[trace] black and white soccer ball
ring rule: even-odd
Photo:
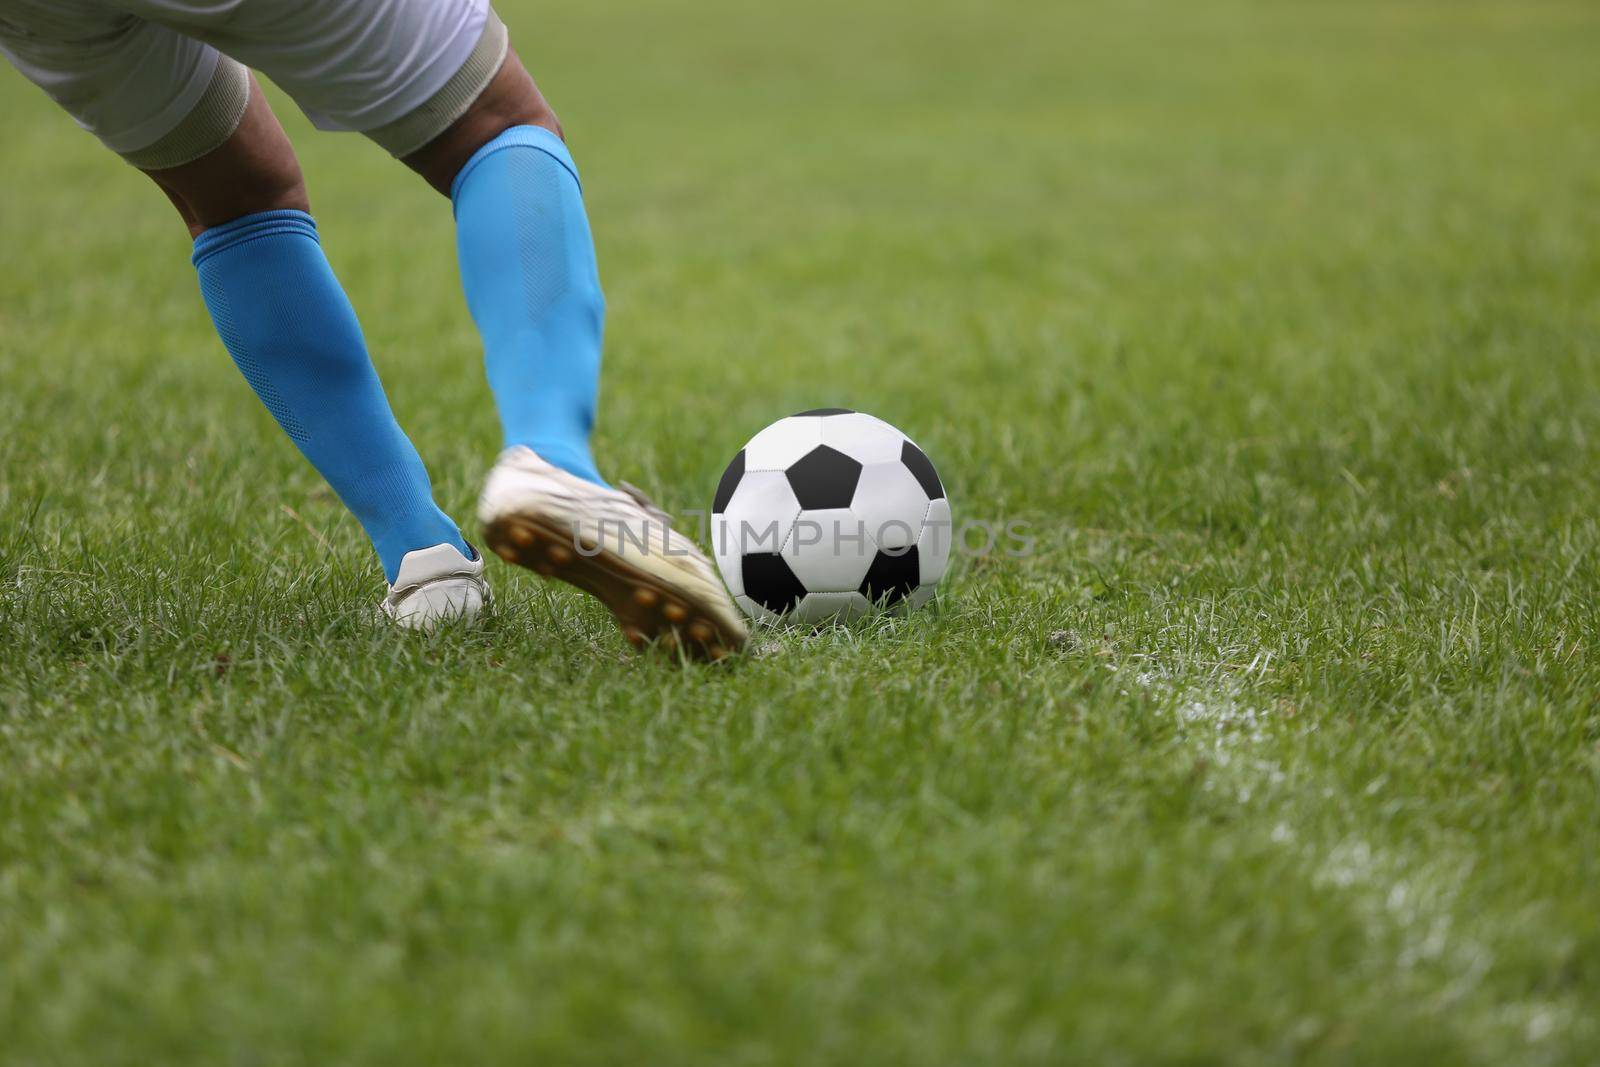
[[[718,486],[712,508],[713,549],[720,572],[742,610],[759,622],[782,618],[811,623],[863,615],[874,607],[915,608],[929,601],[947,568],[952,540],[952,509],[930,459],[902,431],[868,414],[833,408],[812,410],[777,421],[754,436],[727,467]]]

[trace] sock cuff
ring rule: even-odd
[[[281,209],[250,214],[221,225],[207,228],[194,241],[192,263],[197,268],[209,257],[256,239],[277,235],[290,234],[306,237],[320,245],[316,224],[309,214],[295,209]]]
[[[564,141],[552,131],[540,126],[521,125],[509,128],[479,148],[462,167],[452,182],[450,194],[453,205],[457,205],[464,183],[474,169],[496,152],[518,147],[532,148],[550,156],[570,174],[581,190],[581,182],[576,165]]]

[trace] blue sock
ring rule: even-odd
[[[195,240],[193,258],[204,300],[218,332],[239,369],[275,419],[360,522],[375,547],[391,584],[406,552],[447,542],[471,556],[455,524],[434,504],[429,478],[419,455],[396,422],[368,354],[355,314],[324,256],[312,217],[297,210],[275,210],[247,216],[206,230]]]
[[[482,336],[488,380],[497,402],[506,446],[526,445],[550,462],[578,476],[604,486],[588,446],[598,392],[604,306],[593,245],[575,165],[561,138],[541,127],[511,127],[476,151],[452,183],[459,265],[469,310]]]

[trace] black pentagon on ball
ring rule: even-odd
[[[859,590],[873,604],[893,605],[909,596],[920,584],[920,562],[916,545],[904,550],[879,550],[868,570]]]
[[[808,510],[846,508],[851,505],[862,470],[860,462],[829,446],[823,445],[814,449],[793,463],[786,471],[786,476],[801,507]]]
[[[712,509],[713,514],[723,514],[744,474],[746,461],[745,452],[741,449],[722,474],[715,493]]]
[[[901,461],[912,473],[931,500],[940,499],[946,495],[933,465],[926,455],[915,445],[908,440],[903,443]]]
[[[742,556],[741,569],[745,594],[769,611],[780,615],[792,611],[807,591],[779,553],[752,553]]]
[[[844,414],[851,414],[855,413],[852,409],[838,408],[817,408],[797,413],[790,417],[821,417]]]

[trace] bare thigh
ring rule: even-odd
[[[252,75],[250,82],[250,96],[242,121],[224,143],[202,157],[173,168],[146,171],[177,208],[192,235],[249,214],[278,209],[310,210],[302,171],[287,136]]]
[[[541,126],[563,137],[563,131],[554,113],[513,49],[509,49],[502,66],[468,110],[439,136],[401,161],[424,178],[432,188],[447,196],[456,175],[478,149],[509,128],[521,125]]]

